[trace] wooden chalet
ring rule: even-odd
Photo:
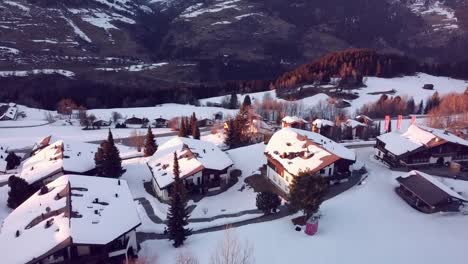
[[[148,124],[148,120],[146,118],[142,118],[132,117],[125,120],[125,124],[127,127],[134,128],[140,128],[144,127]]]
[[[206,118],[198,120],[197,121],[197,125],[200,127],[204,127],[213,126],[214,124],[214,120]]]
[[[154,124],[156,128],[167,128],[168,126],[169,120],[166,119],[161,117],[157,118],[156,117]]]
[[[287,194],[289,191],[289,187],[294,177],[297,177],[301,171],[308,171],[326,177],[331,181],[346,179],[351,175],[351,168],[356,159],[355,153],[341,145],[317,133],[302,130],[289,128],[283,128],[272,136],[266,148],[265,154],[267,158],[267,178]]]
[[[289,127],[292,128],[301,129],[305,130],[309,129],[309,123],[305,120],[296,116],[287,116],[282,119],[282,127],[285,128]]]
[[[153,176],[152,182],[154,190],[160,199],[168,201],[172,192],[172,186],[174,179],[173,171],[174,157],[174,153],[177,154],[180,171],[180,176],[190,194],[197,195],[202,195],[219,192],[228,187],[231,182],[230,173],[230,169],[233,165],[232,160],[214,144],[208,142],[187,138],[175,137],[160,146],[157,151],[151,158],[148,164]]]
[[[316,133],[318,133],[326,137],[331,138],[332,138],[333,132],[334,126],[335,128],[335,123],[329,120],[323,119],[317,119],[312,122],[312,131]]]
[[[468,141],[457,136],[447,131],[415,125],[411,125],[405,133],[395,132],[391,132],[377,137],[375,149],[375,157],[394,168],[402,168],[415,169],[419,167],[436,166],[442,166],[454,161],[462,164],[468,162]]]
[[[396,179],[400,186],[395,188],[396,193],[412,207],[424,213],[449,212],[458,212],[463,203],[467,202],[465,198],[432,176],[418,171],[412,171],[407,174]]]
[[[43,264],[92,264],[111,263],[120,264],[127,263],[136,256],[139,248],[136,238],[136,228],[141,225],[134,201],[126,182],[122,180],[87,176],[65,175],[55,180],[42,188],[17,208],[4,220],[0,234],[0,247],[3,253],[2,263]]]
[[[111,121],[101,120],[96,120],[98,121],[94,121],[92,125],[94,127],[109,127],[111,125]]]

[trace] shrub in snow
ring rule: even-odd
[[[8,207],[14,209],[16,208],[30,197],[34,191],[32,189],[27,182],[23,179],[15,176],[11,176],[8,180],[8,186],[10,187],[10,191],[8,192],[8,196],[7,203]]]
[[[256,201],[256,205],[259,210],[263,211],[265,215],[268,215],[272,213],[276,212],[277,208],[281,205],[281,200],[278,195],[275,194],[270,192],[261,192],[257,194]]]
[[[307,219],[315,213],[317,213],[321,204],[324,200],[324,198],[328,191],[328,180],[321,176],[313,173],[309,171],[299,172],[298,176],[293,178],[292,183],[290,187],[290,205],[291,209],[296,210],[301,210],[304,214]]]
[[[7,161],[7,165],[6,169],[9,170],[16,168],[21,162],[21,158],[14,153],[15,152],[10,152],[6,158],[5,159],[6,163]]]

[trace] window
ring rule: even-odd
[[[323,170],[322,168],[320,171],[320,174],[324,174],[325,172],[324,168]]]

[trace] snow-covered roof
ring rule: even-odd
[[[319,128],[327,126],[334,126],[335,124],[335,123],[329,120],[323,119],[317,119],[313,121],[312,124],[318,128]]]
[[[0,235],[0,247],[3,252],[11,252],[7,254],[2,254],[2,263],[15,264],[24,264],[47,253],[51,253],[70,243],[79,244],[105,245],[141,224],[131,193],[125,180],[75,175],[65,175],[48,184],[48,193],[42,194],[38,191],[16,209],[4,220]]]
[[[296,175],[301,171],[311,170],[312,171],[317,171],[335,162],[340,159],[355,160],[356,156],[354,152],[339,144],[317,133],[291,128],[283,128],[274,134],[270,140],[266,148],[265,153],[277,161],[291,174]]]
[[[361,115],[356,116],[356,119],[362,119],[367,120],[373,122],[374,120],[366,115],[361,114]]]
[[[408,129],[404,134],[397,131],[390,132],[382,135],[376,138],[384,143],[387,150],[396,155],[401,155],[407,152],[410,152],[424,146],[430,148],[448,142],[468,146],[468,141],[461,138],[449,132],[439,129],[435,129],[413,124]]]
[[[464,201],[468,200],[455,191],[453,190],[442,182],[438,180],[433,176],[416,170],[413,170],[402,176],[400,177],[404,179],[413,176],[418,175],[422,177],[427,181],[434,185],[441,190],[450,196],[454,198],[459,199]]]
[[[2,108],[5,108],[5,111],[1,113],[0,114],[0,119],[4,119],[5,117],[9,119],[15,119],[18,111],[18,107],[15,104],[11,103],[7,105],[2,105]]]
[[[204,169],[223,170],[234,164],[227,154],[222,151],[215,145],[209,142],[187,138],[178,137],[174,137],[159,147],[156,153],[151,158],[148,163],[152,171],[154,177],[161,189],[173,183],[174,176],[173,173],[173,166],[174,152],[177,153],[180,171],[180,177],[182,178],[190,176]]]
[[[350,119],[349,119],[343,123],[345,124],[345,125],[354,129],[355,128],[360,126],[364,127],[367,126],[367,125],[356,120]]]
[[[19,176],[31,184],[36,182],[62,171],[74,173],[83,173],[91,170],[95,168],[94,156],[98,146],[94,144],[68,140],[66,141],[59,140],[54,143],[47,146],[37,152],[23,163],[21,172]]]
[[[290,124],[297,123],[308,123],[307,121],[303,119],[296,116],[287,116],[283,118],[282,121],[283,122]]]

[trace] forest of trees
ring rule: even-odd
[[[430,127],[455,130],[461,128],[466,128],[468,125],[468,89],[463,93],[457,94],[455,93],[449,94],[441,97],[438,102],[436,106],[432,107],[433,108],[427,111],[429,116],[428,120],[428,124]]]
[[[366,49],[351,49],[329,54],[311,63],[305,64],[290,72],[287,72],[277,79],[272,88],[276,88],[280,93],[287,94],[287,90],[296,87],[301,84],[320,83],[329,83],[333,77],[339,77],[340,81],[339,85],[344,88],[352,88],[363,85],[363,76],[373,76],[389,78],[401,75],[410,75],[415,73],[418,68],[418,64],[413,60],[407,57],[394,54],[387,54],[379,53],[374,50]]]

